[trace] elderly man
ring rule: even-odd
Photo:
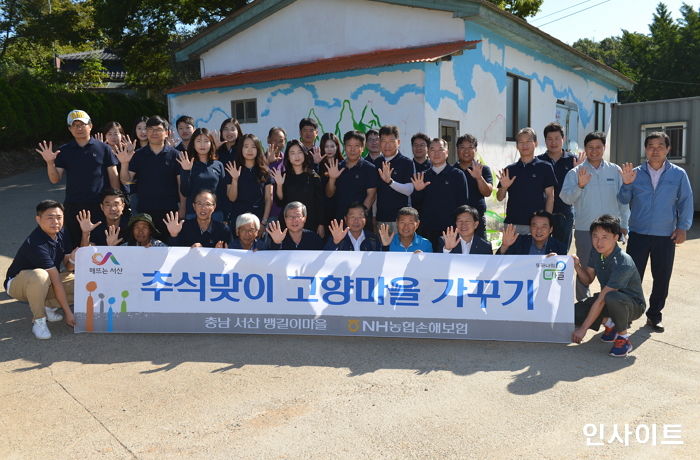
[[[551,213],[541,210],[534,212],[530,219],[530,230],[529,235],[518,234],[512,224],[508,225],[504,231],[502,244],[497,253],[507,255],[547,255],[551,254],[566,255],[568,250],[563,244],[551,236],[554,226],[554,219]]]
[[[286,228],[282,230],[279,222],[275,221],[271,222],[268,226],[267,231],[269,238],[267,249],[278,250],[321,250],[323,247],[323,242],[316,232],[303,228],[307,217],[307,211],[306,207],[302,202],[294,201],[286,205],[283,212]]]
[[[348,208],[344,220],[338,221],[334,219],[330,224],[330,235],[324,249],[329,250],[354,251],[381,251],[381,244],[379,238],[373,233],[364,230],[367,219],[367,209],[362,203],[354,202]],[[343,224],[348,226],[344,228]]]
[[[416,233],[420,223],[419,214],[417,210],[411,207],[405,207],[398,210],[396,222],[397,232],[392,232],[387,224],[380,224],[379,229],[379,234],[381,239],[383,251],[398,252],[433,252],[431,242]]]
[[[73,291],[74,277],[72,273],[75,262],[75,250],[63,228],[64,218],[63,205],[53,200],[46,200],[39,203],[36,208],[36,216],[37,228],[25,239],[8,270],[4,285],[9,297],[28,303],[33,315],[32,331],[37,339],[48,339],[52,337],[47,325],[47,321],[55,322],[64,319],[68,325],[75,326],[75,319],[69,306],[73,301]],[[66,267],[66,271],[60,273],[61,263]],[[58,311],[59,307],[63,312],[62,316]]]
[[[622,168],[622,178],[623,184],[618,193],[618,199],[623,203],[630,205],[628,254],[632,257],[642,279],[650,257],[653,282],[647,313],[647,324],[656,332],[663,332],[662,313],[667,297],[673,266],[676,244],[682,244],[686,239],[686,232],[691,228],[694,210],[693,195],[687,173],[681,168],[668,161],[667,156],[671,149],[670,139],[665,132],[653,132],[646,137],[644,144],[647,161],[635,169],[631,163],[625,163]]]

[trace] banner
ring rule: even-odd
[[[573,329],[573,264],[569,257],[461,255],[451,254],[319,251],[268,251],[250,252],[226,249],[192,248],[91,247],[80,248],[76,257],[75,313],[78,332],[207,333],[294,334],[506,340],[568,343]]]

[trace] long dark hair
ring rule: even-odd
[[[253,169],[259,181],[263,182],[267,181],[270,176],[269,168],[266,161],[265,152],[259,139],[253,134],[246,134],[242,136],[241,145],[241,149],[235,153],[234,160],[238,166],[245,167],[245,160],[242,153],[242,150],[245,140],[250,139],[255,146],[256,150],[255,164]]]
[[[203,135],[209,138],[211,145],[207,157],[207,161],[217,160],[218,158],[216,151],[215,142],[213,136],[207,128],[197,128],[194,132],[192,136],[189,144],[187,149],[187,153],[190,159],[193,159],[199,161],[199,157],[196,151],[195,146],[195,141],[198,136]]]
[[[294,171],[293,167],[289,159],[289,153],[292,147],[296,146],[301,150],[304,155],[304,161],[302,165],[303,172],[311,175],[315,174],[312,163],[312,159],[311,155],[306,154],[305,150],[301,142],[297,139],[293,139],[288,142],[285,151],[284,159],[284,163],[285,171],[289,173]]]
[[[239,121],[235,118],[227,118],[222,122],[220,126],[219,133],[220,141],[224,141],[223,130],[226,125],[230,123],[234,125],[237,130],[238,134],[235,142],[232,148],[234,156],[235,159],[236,152],[240,152],[242,145],[242,138],[244,134],[241,128]],[[224,142],[219,149],[227,149],[227,148]]]

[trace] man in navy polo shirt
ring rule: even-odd
[[[158,116],[153,116],[146,121],[149,144],[134,152],[127,147],[118,149],[117,156],[121,164],[120,177],[122,183],[127,184],[137,180],[139,191],[139,210],[151,216],[158,231],[163,235],[167,235],[167,229],[163,220],[167,213],[179,210],[180,215],[185,215],[185,199],[179,192],[180,184],[178,158],[178,150],[165,144],[168,133],[168,122]]]
[[[376,216],[377,227],[382,224],[387,225],[391,231],[396,231],[396,221],[398,210],[411,204],[410,197],[414,190],[411,180],[415,172],[413,161],[401,154],[399,150],[400,143],[398,127],[394,126],[382,126],[379,131],[380,143],[382,154],[375,162],[381,180],[378,182]]]
[[[82,233],[80,244],[82,246],[94,245],[99,246],[107,246],[107,231],[111,228],[116,229],[119,239],[126,239],[129,218],[130,216],[127,209],[126,197],[122,191],[118,189],[111,190],[107,189],[101,195],[102,198],[100,206],[104,220],[92,223],[92,214],[86,210],[81,211],[77,217]]]
[[[463,172],[447,163],[448,153],[447,141],[435,137],[431,142],[429,148],[430,161],[432,166],[425,173],[421,172],[415,174],[413,179],[415,206],[423,218],[421,230],[422,235],[432,243],[434,252],[440,252],[440,238],[444,231],[454,223],[454,212],[458,207],[467,204],[468,198],[467,182]]]
[[[42,141],[36,150],[43,158],[46,163],[49,180],[54,184],[59,183],[65,172],[66,178],[66,193],[64,202],[65,210],[65,225],[72,241],[80,241],[81,231],[76,217],[81,210],[89,210],[95,214],[99,214],[100,193],[105,188],[120,188],[117,167],[118,162],[111,148],[106,144],[90,137],[92,124],[89,114],[81,110],[72,110],[67,117],[68,129],[75,140],[61,146],[57,151],[53,151],[51,142]]]
[[[491,169],[487,166],[480,163],[476,158],[478,143],[477,139],[472,134],[466,134],[459,137],[456,141],[458,161],[454,166],[462,171],[465,175],[467,181],[468,193],[468,205],[479,211],[479,220],[480,224],[476,230],[477,237],[486,238],[486,223],[485,214],[487,208],[485,198],[491,195],[493,188],[493,178]]]
[[[417,173],[426,171],[430,169],[431,165],[428,152],[431,139],[425,134],[420,132],[415,134],[411,138],[411,145],[413,156],[413,161],[415,170]]]
[[[549,213],[553,212],[554,200],[554,188],[556,184],[556,178],[551,165],[535,157],[534,153],[537,146],[537,139],[535,131],[528,127],[520,130],[516,136],[516,145],[520,155],[520,160],[506,167],[500,174],[497,195],[497,201],[503,201],[508,196],[506,211],[505,223],[514,225],[517,233],[525,235],[530,233],[529,219],[535,212],[543,209]]]
[[[185,115],[180,117],[176,121],[176,128],[181,141],[175,148],[180,151],[186,152],[195,129],[194,123],[194,119],[189,116]]]
[[[564,180],[568,172],[580,163],[586,156],[582,154],[580,158],[571,153],[563,150],[564,140],[565,140],[563,127],[558,122],[553,122],[544,127],[544,132],[545,142],[547,150],[537,158],[552,165],[557,182],[554,189],[555,197],[554,202],[553,213],[555,221],[554,226],[553,236],[559,241],[568,249],[571,244],[574,220],[573,207],[563,201],[559,196],[563,186]]]
[[[327,198],[335,198],[335,211],[332,217],[338,220],[342,219],[350,204],[357,202],[362,203],[366,209],[371,209],[376,196],[377,186],[377,177],[376,168],[369,162],[361,158],[365,142],[365,137],[363,133],[355,130],[345,133],[343,140],[346,155],[346,159],[337,164],[335,160],[329,159],[328,178],[325,188]]]
[[[9,297],[28,303],[34,318],[32,330],[37,339],[48,339],[52,337],[47,325],[47,320],[53,322],[59,321],[65,317],[65,322],[70,326],[75,326],[75,319],[69,306],[73,301],[73,289],[74,277],[72,273],[75,261],[75,252],[68,236],[63,229],[64,217],[63,206],[54,200],[46,200],[39,203],[36,208],[36,221],[38,226],[23,242],[7,272],[4,285]],[[60,273],[61,263],[66,266],[67,272]],[[57,309],[63,309],[63,316]]]

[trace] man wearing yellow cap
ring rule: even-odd
[[[43,158],[47,165],[48,176],[51,183],[59,183],[66,174],[65,225],[72,242],[80,242],[81,232],[77,217],[80,210],[88,210],[94,215],[100,215],[100,194],[105,188],[120,189],[120,184],[117,171],[118,161],[111,148],[106,144],[90,137],[93,122],[84,110],[72,110],[67,117],[68,128],[74,139],[54,152],[52,142],[42,141],[36,150]]]

